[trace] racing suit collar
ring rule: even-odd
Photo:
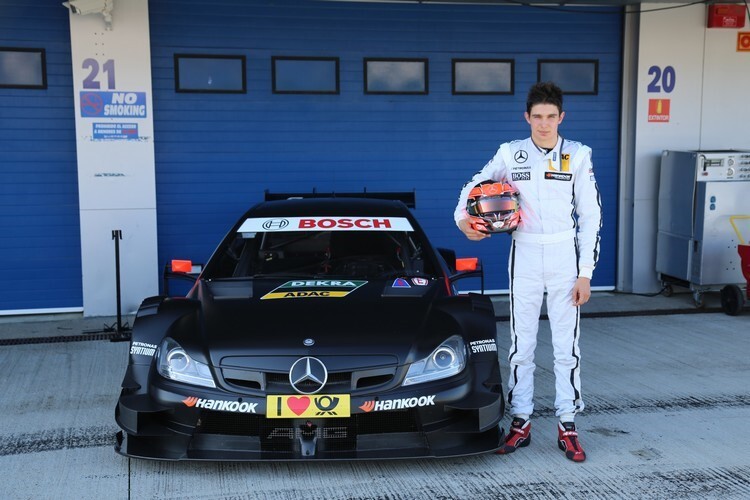
[[[546,156],[556,150],[562,151],[562,147],[564,142],[564,140],[562,136],[558,134],[556,143],[554,147],[550,148],[545,148],[540,146],[535,142],[533,138],[530,137],[529,139],[539,152]]]

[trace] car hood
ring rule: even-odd
[[[432,303],[438,297],[446,294],[445,284],[439,281],[405,277],[375,280],[340,279],[334,280],[289,279],[285,280],[256,279],[239,282],[199,282],[199,295],[203,308],[203,342],[214,365],[232,364],[244,356],[361,356],[366,355],[396,357],[399,364],[414,361],[414,346],[429,333],[426,327]]]

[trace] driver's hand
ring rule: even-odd
[[[490,234],[478,230],[477,227],[484,227],[485,223],[481,219],[473,218],[466,218],[459,221],[458,226],[461,231],[465,234],[467,238],[473,241],[478,241],[490,237]]]

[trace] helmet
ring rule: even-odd
[[[467,211],[470,216],[481,221],[475,228],[483,232],[495,233],[500,232],[512,232],[517,228],[521,220],[518,198],[519,193],[509,184],[490,181],[485,181],[478,184],[470,191],[467,202]]]

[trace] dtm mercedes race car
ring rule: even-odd
[[[499,448],[504,437],[500,422],[504,411],[493,308],[488,297],[480,294],[456,294],[453,281],[477,272],[457,271],[453,252],[433,248],[408,207],[401,201],[331,197],[262,202],[247,212],[230,231],[206,263],[186,297],[152,297],[143,301],[133,325],[129,360],[115,414],[119,428],[116,452],[131,457],[173,460],[357,459],[454,456],[490,452]]]

